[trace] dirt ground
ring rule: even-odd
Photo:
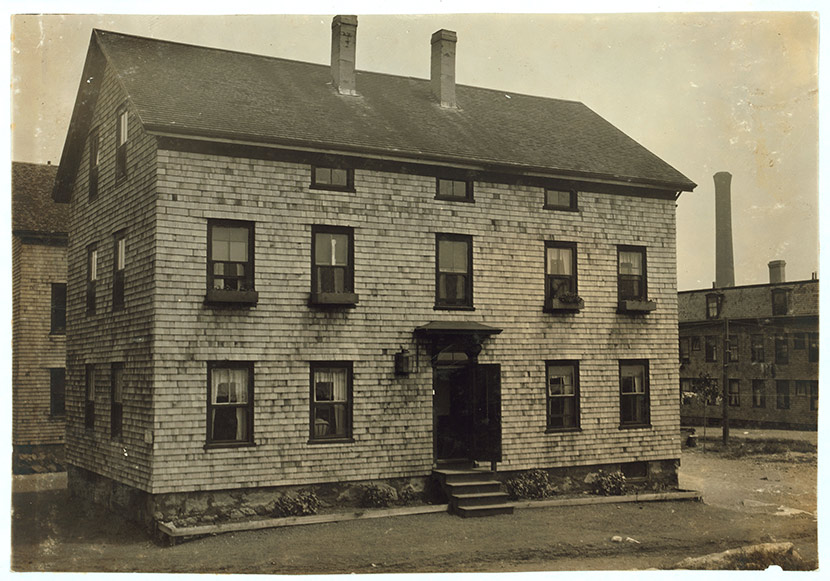
[[[699,449],[684,450],[681,471],[681,486],[702,490],[705,503],[685,501],[617,504],[518,510],[512,515],[466,520],[443,513],[292,527],[220,535],[193,540],[169,548],[156,545],[139,528],[102,510],[85,511],[69,499],[65,489],[13,493],[12,568],[18,571],[93,571],[249,573],[373,573],[475,571],[620,570],[670,567],[681,559],[767,541],[790,541],[807,560],[817,559],[815,454],[795,457],[783,454],[760,457],[727,458]],[[613,535],[634,541],[612,542]]]

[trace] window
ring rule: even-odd
[[[774,289],[772,292],[772,315],[788,315],[788,291],[785,289]]]
[[[819,333],[808,333],[808,362],[819,362]]]
[[[111,363],[111,389],[110,398],[111,408],[110,429],[111,437],[115,439],[121,436],[122,430],[123,404],[124,363]]]
[[[63,417],[65,414],[65,368],[50,368],[50,417]]]
[[[620,360],[620,421],[621,427],[633,427],[648,426],[649,420],[648,362],[635,360]]]
[[[728,384],[728,405],[731,407],[740,407],[740,379],[729,379]]]
[[[357,301],[357,296],[354,292],[354,286],[353,229],[348,227],[312,226],[312,241],[311,300],[312,304],[335,304],[354,305]]]
[[[546,308],[551,309],[569,308],[574,309],[579,309],[579,298],[577,292],[576,245],[573,243],[545,242],[546,260]]]
[[[113,285],[112,306],[113,310],[118,310],[123,309],[124,305],[125,262],[125,231],[114,234],[113,267]]]
[[[764,346],[764,336],[760,334],[751,335],[751,362],[756,363],[761,363],[765,361]]]
[[[254,290],[254,223],[248,222],[210,219],[208,223],[208,251],[207,262],[208,302],[256,303],[257,294]]]
[[[718,345],[719,341],[717,336],[705,336],[705,362],[718,362]]]
[[[723,298],[722,294],[706,294],[706,319],[715,319],[720,317]]]
[[[720,405],[721,401],[722,393],[719,387],[719,380],[715,379],[709,379],[710,383],[712,387],[712,389],[710,393],[706,399],[706,405],[711,406],[716,406]]]
[[[646,312],[654,310],[655,306],[654,302],[647,299],[646,252],[644,247],[618,246],[618,295],[620,312]]]
[[[776,380],[776,405],[777,409],[790,409],[790,386],[788,380]]]
[[[253,444],[253,418],[254,368],[252,362],[226,362],[208,362],[207,433],[207,445],[218,447],[249,444]]]
[[[578,361],[549,361],[546,363],[547,375],[547,430],[555,430],[574,429],[579,427],[579,420]]]
[[[796,350],[804,350],[806,345],[806,337],[805,333],[794,333],[793,336],[793,348]]]
[[[756,379],[752,379],[752,408],[765,408],[765,391],[764,380]]]
[[[809,390],[809,381],[803,380],[795,380],[795,395],[798,397],[802,396],[807,397]]]
[[[786,336],[779,336],[775,338],[775,364],[786,364],[789,362],[788,347],[788,342]]]
[[[739,362],[739,339],[737,335],[728,335],[728,362]]]
[[[679,356],[681,362],[686,363],[690,361],[690,341],[689,337],[681,337],[679,340]]]
[[[818,387],[819,389],[818,381],[812,380],[814,381],[810,381],[810,411],[818,411]]]
[[[100,154],[100,141],[98,129],[96,128],[90,132],[89,136],[88,153],[89,157],[88,172],[88,197],[89,201],[93,201],[98,195],[99,170]]]
[[[51,283],[51,319],[50,334],[65,334],[66,326],[66,283]]]
[[[436,308],[455,309],[471,309],[473,305],[472,246],[472,237],[464,235],[442,234],[436,234]]]
[[[456,201],[473,201],[473,182],[470,180],[459,180],[440,178],[436,178],[436,199]]]
[[[680,397],[681,405],[689,404],[693,403],[696,394],[693,389],[693,380],[690,378],[680,378]]]
[[[115,171],[116,181],[120,181],[127,178],[127,149],[129,122],[129,115],[126,106],[122,106],[119,110],[117,116],[116,141],[116,164]]]
[[[692,336],[691,339],[691,345],[692,351],[700,351],[701,349],[701,338],[698,336]]]
[[[311,188],[318,189],[349,191],[354,191],[354,170],[349,168],[321,167],[313,166],[311,172]]]
[[[311,377],[310,441],[350,440],[352,432],[351,428],[352,398],[352,364],[348,362],[312,362],[310,367]]]
[[[85,397],[84,420],[85,428],[90,429],[94,429],[95,410],[95,366],[92,364],[86,364],[85,369]]]
[[[87,314],[94,314],[96,310],[96,287],[98,275],[97,270],[98,254],[97,245],[93,244],[87,247],[88,258],[87,265],[87,287],[86,306]]]
[[[577,191],[545,189],[545,202],[544,209],[567,210],[577,210]]]

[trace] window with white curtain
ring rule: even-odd
[[[311,367],[311,440],[351,439],[351,399],[352,367],[351,363],[337,362],[312,362]]]
[[[208,429],[207,440],[209,444],[228,444],[251,443],[253,436],[253,364],[249,362],[210,362],[208,369],[209,392],[208,397]]]

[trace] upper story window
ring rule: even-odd
[[[701,349],[701,337],[699,336],[692,336],[691,339],[691,347],[692,351],[700,351]]]
[[[91,201],[97,197],[98,193],[100,153],[100,139],[99,130],[96,128],[91,131],[89,135],[88,154],[89,158],[88,171],[88,199]]]
[[[96,394],[95,377],[95,364],[85,364],[85,396],[84,419],[84,424],[86,429],[94,429],[95,411],[95,398]]]
[[[787,289],[773,289],[771,294],[772,300],[772,315],[787,315],[789,311],[789,294]]]
[[[86,308],[87,314],[94,314],[96,310],[96,288],[98,276],[98,252],[96,244],[92,244],[87,247],[87,281]]]
[[[577,192],[572,190],[565,190],[545,189],[545,198],[544,209],[561,210],[577,210]]]
[[[436,234],[436,308],[453,309],[472,309],[473,303],[472,237],[466,235],[444,234]]]
[[[790,409],[790,384],[788,380],[776,380],[776,409]]]
[[[649,425],[650,420],[648,374],[648,362],[644,360],[620,360],[620,427],[643,427]]]
[[[472,202],[474,198],[473,195],[473,182],[470,180],[459,180],[440,178],[436,178],[436,199],[455,201],[465,201]]]
[[[232,303],[255,304],[258,296],[254,289],[254,223],[239,221],[210,219],[208,224],[207,281],[207,303]]]
[[[690,337],[679,337],[679,357],[681,362],[686,363],[690,361]]]
[[[311,171],[311,188],[320,189],[346,191],[354,191],[354,170],[350,168],[312,166]]]
[[[352,440],[352,374],[353,370],[351,362],[312,362],[310,367],[311,379],[311,388],[310,441]]]
[[[207,445],[212,447],[253,444],[253,433],[254,367],[252,362],[225,361],[223,362],[208,362],[207,411]]]
[[[731,407],[740,407],[740,379],[729,379],[728,384],[728,405]]]
[[[775,339],[775,364],[788,364],[789,362],[788,340],[786,336],[777,336]]]
[[[65,416],[65,368],[50,368],[50,417],[61,417]]]
[[[753,334],[750,339],[751,341],[751,362],[756,363],[761,363],[765,361],[764,344],[764,336],[761,334]]]
[[[808,362],[819,362],[819,333],[808,333]]]
[[[50,334],[65,334],[66,326],[66,283],[51,283],[51,319]]]
[[[578,361],[548,361],[546,365],[547,383],[547,430],[553,431],[579,428],[579,410]]]
[[[766,403],[765,394],[765,381],[761,379],[752,379],[752,408],[766,408],[765,401]]]
[[[311,303],[318,305],[355,305],[359,299],[354,292],[354,251],[353,247],[354,235],[352,228],[314,225],[312,229],[311,253],[312,257],[311,274]]]
[[[705,362],[718,362],[718,345],[719,341],[717,336],[705,336]]]
[[[723,295],[716,293],[706,294],[706,319],[715,319],[720,317],[723,300]]]
[[[112,307],[114,311],[123,309],[124,305],[125,267],[126,251],[126,235],[124,231],[114,234],[113,255],[113,268]]]
[[[129,133],[129,114],[126,105],[120,107],[117,114],[116,137],[116,156],[115,173],[116,181],[120,181],[127,178],[127,148]]]
[[[630,246],[618,246],[618,288],[619,310],[623,312],[630,311],[640,311],[647,312],[655,309],[654,301],[648,301],[647,290],[646,251],[645,247]]]
[[[110,432],[111,438],[115,439],[120,437],[122,432],[123,404],[124,364],[120,362],[111,363],[111,380],[110,403],[111,407],[110,422]]]
[[[739,340],[738,335],[729,335],[728,338],[727,350],[728,354],[728,362],[739,362]]]
[[[577,256],[575,243],[555,242],[545,242],[546,262],[545,308],[549,310],[578,310],[581,306],[577,291]]]

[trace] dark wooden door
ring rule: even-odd
[[[474,367],[473,395],[472,450],[473,460],[499,462],[502,458],[501,433],[500,364],[482,364]]]

